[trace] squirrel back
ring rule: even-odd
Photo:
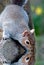
[[[6,30],[7,31],[6,35],[7,34],[9,30],[9,34],[11,31],[11,34],[15,34],[13,33],[16,32],[14,33],[18,32],[17,33],[20,32],[18,33],[23,32],[24,29],[28,28],[28,25],[29,19],[27,14],[23,8],[17,5],[8,5],[8,7],[7,5],[2,13],[1,12],[0,18],[0,22],[1,22],[3,27],[3,31]],[[6,13],[6,14],[5,15],[5,13]],[[19,30],[20,31],[18,31],[18,30]],[[15,35],[13,35],[13,36],[14,36]]]
[[[24,5],[25,7],[25,3],[26,4],[28,0],[10,0],[10,3],[12,3],[7,6],[12,5],[18,5],[15,7],[18,8],[20,7],[16,7],[19,6],[22,8]],[[2,23],[4,23],[0,21],[0,29],[2,29]],[[0,16],[1,18],[0,19],[3,18],[3,14],[2,17]],[[26,14],[25,12],[25,14],[24,17]],[[0,14],[1,15],[3,13]],[[5,11],[5,13],[6,13],[6,12]],[[27,20],[27,17],[26,18]]]

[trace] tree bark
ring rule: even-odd
[[[25,7],[23,8],[27,11],[29,18],[29,23],[28,24],[30,29],[33,29],[34,28],[31,16],[31,10],[30,5],[31,7],[30,2],[30,0],[28,0],[28,1]]]

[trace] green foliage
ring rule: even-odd
[[[32,14],[31,17],[32,15],[32,20],[34,24],[35,30],[36,35],[43,35],[44,33],[44,0],[38,0],[40,1],[36,0],[33,2],[33,0],[32,0],[31,5]],[[36,2],[37,1],[39,2]]]
[[[34,64],[37,65],[44,65],[44,61],[38,61]]]
[[[36,35],[40,35],[44,34],[44,15],[43,14],[39,16],[34,14],[33,16],[33,20],[35,31]]]
[[[36,42],[36,46],[35,44],[36,48],[36,52],[35,59],[36,57],[35,64],[36,65],[44,65],[44,36],[37,36],[36,38],[35,36]]]

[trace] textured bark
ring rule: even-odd
[[[27,11],[29,18],[29,24],[28,24],[30,29],[33,29],[33,25],[31,15],[31,10],[30,5],[31,7],[30,0],[28,0],[28,1],[25,7],[23,8]]]

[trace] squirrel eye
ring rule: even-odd
[[[30,58],[28,57],[25,59],[27,63],[28,61],[29,63]]]
[[[28,40],[25,41],[26,44],[30,44],[30,41]]]

